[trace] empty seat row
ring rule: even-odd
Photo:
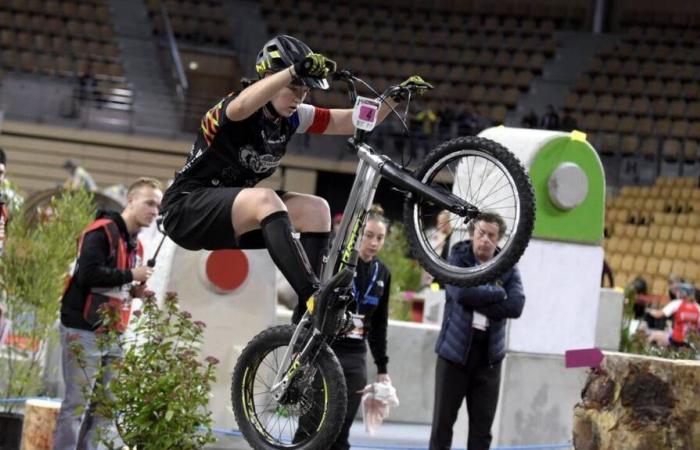
[[[681,99],[669,100],[665,98],[648,99],[644,98],[635,98],[626,95],[616,96],[609,94],[597,95],[590,93],[580,95],[574,92],[569,92],[565,98],[563,106],[565,110],[588,112],[596,111],[602,113],[615,113],[620,116],[629,115],[630,111],[633,115],[651,115],[655,117],[664,117],[700,119],[700,83],[693,83],[689,86],[688,93],[692,90],[697,92],[695,99],[691,101]]]
[[[574,87],[574,91],[584,94],[592,91],[597,94],[608,93],[615,95],[628,95],[634,97],[652,98],[657,97],[680,98],[697,99],[700,95],[696,86],[700,81],[700,75],[692,65],[684,65],[681,72],[674,72],[674,76],[664,79],[659,78],[651,80],[646,80],[635,75],[630,77],[620,76],[609,77],[605,75],[594,75],[584,74],[579,76]]]
[[[700,139],[700,122],[663,118],[655,120],[647,117],[639,118],[632,116],[619,117],[615,114],[608,114],[602,115],[598,113],[581,114],[573,113],[572,115],[581,130],[588,132],[602,131],[605,132],[614,132],[622,134],[635,133],[641,136],[647,136],[652,135],[659,138],[672,137],[681,139],[685,138],[693,140]]]
[[[262,12],[266,15],[280,13],[288,16],[297,15],[304,17],[314,16],[321,18],[341,19],[346,18],[365,18],[364,22],[369,22],[380,25],[399,23],[436,28],[446,26],[453,31],[466,30],[476,32],[487,30],[503,30],[508,31],[523,30],[535,33],[551,34],[555,28],[555,21],[547,19],[539,19],[533,15],[522,17],[514,14],[500,17],[492,13],[480,14],[472,7],[461,11],[458,6],[463,6],[466,2],[460,1],[450,5],[449,11],[440,10],[439,5],[434,2],[427,4],[420,2],[416,2],[412,5],[408,2],[402,2],[396,5],[379,5],[375,2],[365,5],[354,2],[350,5],[337,2],[311,2],[303,1],[296,4],[266,0],[262,2]],[[419,15],[414,9],[418,8],[424,8]]]
[[[48,34],[57,36],[82,37],[94,40],[111,40],[114,35],[112,27],[108,24],[101,24],[97,22],[85,22],[77,20],[63,20],[59,18],[51,18],[35,17],[27,25],[20,25],[14,22],[12,26],[3,25],[1,21],[5,20],[1,11],[0,14],[0,28],[9,33],[19,33],[23,32]],[[12,18],[7,19],[12,21]]]
[[[501,33],[494,33],[488,34],[482,33],[472,34],[464,31],[452,32],[445,30],[436,30],[427,28],[413,29],[406,26],[394,28],[385,25],[380,28],[374,25],[366,24],[359,26],[346,20],[340,21],[307,19],[295,21],[286,16],[271,15],[266,20],[272,34],[284,32],[300,37],[318,35],[326,39],[338,38],[342,41],[367,40],[404,46],[412,44],[421,45],[431,45],[436,47],[481,50],[496,50],[504,49],[512,51],[540,52],[551,55],[556,49],[556,43],[553,37],[543,37],[528,35],[505,35]]]
[[[88,58],[98,60],[117,60],[120,56],[120,51],[118,46],[113,42],[90,40],[79,38],[67,39],[63,37],[23,32],[15,34],[8,30],[2,30],[0,33],[0,47],[8,49],[12,49],[33,51],[41,53],[52,53],[59,56],[70,53],[79,58]]]
[[[14,15],[13,19],[16,24],[18,22],[23,23],[31,18],[45,16],[69,19],[77,19],[105,23],[109,22],[109,10],[105,3],[100,1],[96,2],[84,1],[78,2],[60,1],[24,0],[0,1],[0,13],[9,13]]]
[[[685,279],[697,281],[700,277],[700,254],[691,257],[691,260],[679,258],[660,257],[641,255],[636,256],[628,254],[613,253],[609,255],[608,263],[614,272],[630,273],[647,278],[656,276],[666,278],[672,275],[682,276]],[[700,247],[695,246],[692,251],[700,251]]]
[[[623,208],[609,208],[606,212],[605,222],[612,222],[621,224],[616,230],[615,235],[621,234],[628,237],[645,237],[650,233],[649,228],[661,226],[694,227],[700,227],[700,215],[694,214],[678,214],[665,212],[668,206],[674,200],[656,199],[645,199],[640,208],[627,209]],[[646,213],[649,220],[648,226],[642,226],[630,224],[630,219],[641,213]],[[700,200],[699,196],[693,196],[693,200]],[[656,235],[656,231],[652,230],[652,235]],[[700,192],[695,189],[694,192]]]
[[[8,70],[16,70],[33,73],[40,73],[46,75],[72,77],[84,73],[90,67],[92,74],[99,79],[107,79],[119,81],[124,80],[124,70],[120,63],[107,63],[92,61],[84,59],[73,59],[67,56],[56,56],[51,54],[43,53],[38,54],[30,51],[17,52],[13,50],[3,50],[0,55],[0,65]]]

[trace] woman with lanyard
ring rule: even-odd
[[[387,341],[388,311],[391,277],[390,271],[376,256],[383,246],[387,230],[387,221],[380,206],[374,205],[369,212],[360,244],[358,261],[353,285],[354,305],[349,306],[348,310],[352,315],[354,328],[338,339],[331,345],[340,362],[345,376],[348,397],[346,417],[342,428],[331,450],[350,450],[349,432],[360,405],[364,389],[367,384],[367,375],[366,354],[368,341],[377,369],[377,382],[391,382],[387,370]],[[313,426],[314,422],[302,417],[294,441],[298,442],[306,436],[305,429]],[[297,324],[305,312],[305,302],[299,301],[293,315],[292,322]]]
[[[387,370],[387,342],[388,310],[391,276],[390,271],[376,256],[383,246],[387,230],[387,221],[384,217],[382,208],[374,205],[369,213],[360,245],[358,262],[353,287],[355,305],[347,309],[352,313],[355,327],[344,336],[336,340],[332,347],[341,363],[346,380],[348,400],[346,419],[332,450],[346,450],[350,448],[349,431],[360,405],[363,390],[367,383],[366,353],[368,341],[377,369],[377,382],[391,382]]]

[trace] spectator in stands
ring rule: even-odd
[[[605,287],[614,288],[615,286],[614,281],[614,277],[612,269],[607,262],[605,258],[603,260],[603,266],[601,280],[601,287]],[[608,285],[606,287],[605,281],[606,277],[608,281]]]
[[[447,100],[443,100],[443,103],[437,113],[439,121],[439,132],[441,140],[453,138],[456,134],[455,126],[456,114],[451,102]]]
[[[429,138],[433,136],[435,130],[435,126],[438,122],[439,118],[436,112],[433,108],[432,105],[428,104],[417,113],[416,116],[417,121],[420,123],[422,132],[425,137]]]
[[[276,191],[255,185],[274,173],[286,151],[287,143],[295,133],[311,133],[341,135],[353,135],[352,109],[327,109],[303,103],[311,88],[328,89],[327,77],[337,68],[335,62],[320,54],[313,53],[306,44],[293,37],[280,35],[266,43],[257,56],[256,67],[259,79],[239,92],[225,97],[203,117],[199,133],[186,162],[165,194],[163,201],[164,226],[170,238],[186,249],[267,248],[273,260],[293,287],[301,302],[306,302],[319,288],[318,274],[329,243],[331,224],[329,208],[325,200],[315,196],[289,192]],[[413,76],[401,84],[421,93],[431,87],[419,77]],[[390,107],[404,98],[398,95],[379,108],[377,118],[380,123],[390,113]],[[298,241],[294,234],[295,230],[300,233]],[[317,309],[324,311],[326,306],[320,305]]]
[[[700,308],[695,297],[695,288],[691,283],[676,283],[672,288],[677,298],[669,302],[661,309],[649,309],[648,314],[657,319],[664,319],[673,318],[673,327],[670,334],[664,331],[652,331],[649,336],[649,342],[662,346],[670,346],[675,348],[688,347],[687,339],[690,332],[697,333],[700,328]]]
[[[78,99],[81,105],[95,101],[98,107],[101,106],[98,100],[97,89],[97,80],[93,73],[92,63],[88,63],[83,71],[78,78]]]
[[[542,117],[541,126],[542,129],[553,130],[560,130],[560,119],[552,104],[548,104],[545,115]]]
[[[457,111],[458,133],[460,135],[475,135],[477,126],[477,118],[472,109],[468,105],[464,104],[460,104]]]
[[[564,115],[562,116],[561,121],[560,127],[562,131],[567,131],[569,132],[574,130],[577,128],[577,124],[576,120],[573,116],[569,111],[564,111]]]
[[[507,319],[519,317],[523,310],[525,299],[519,271],[515,266],[497,280],[488,284],[471,287],[446,286],[446,300],[443,321],[436,345],[437,356],[434,411],[429,450],[447,450],[451,448],[454,425],[461,405],[466,397],[469,419],[467,449],[472,450],[488,450],[492,441],[491,428],[495,414],[499,392],[501,363],[505,355],[505,327]],[[469,239],[458,243],[452,247],[449,260],[451,264],[467,267],[490,260],[494,256],[497,244],[506,231],[506,224],[498,214],[481,213],[468,224]]]
[[[76,164],[73,160],[69,159],[64,162],[63,167],[69,174],[69,176],[64,183],[63,187],[69,190],[84,189],[93,192],[97,190],[97,186],[94,180],[87,170]]]
[[[159,182],[149,178],[140,178],[128,188],[128,202],[121,214],[112,212],[99,212],[96,220],[85,229],[79,239],[77,260],[61,300],[60,330],[62,347],[62,365],[65,394],[57,421],[54,439],[54,449],[93,449],[102,448],[97,441],[99,434],[107,432],[114,436],[104,418],[100,417],[90,399],[90,394],[96,383],[108,383],[112,376],[111,365],[121,357],[119,348],[99,348],[96,338],[96,332],[103,325],[99,310],[104,304],[117,304],[122,311],[129,311],[132,282],[142,283],[137,291],[144,290],[144,285],[154,270],[144,264],[142,247],[137,238],[138,232],[152,223],[158,214],[162,196]],[[130,315],[122,313],[122,321],[116,325],[118,331],[124,331]],[[101,381],[96,379],[99,367],[105,368]],[[80,346],[81,362],[73,346],[77,342]],[[134,292],[138,298],[142,292]]]
[[[350,450],[349,432],[360,405],[363,390],[367,384],[367,369],[366,356],[368,343],[377,368],[377,382],[392,383],[388,374],[387,338],[389,297],[391,289],[391,273],[385,264],[376,257],[384,244],[388,222],[383,215],[383,209],[376,204],[369,212],[359,249],[359,255],[353,287],[355,303],[347,309],[352,315],[354,328],[336,340],[331,347],[342,365],[346,383],[348,400],[345,421],[335,442],[329,449],[336,450]],[[298,322],[306,309],[303,302],[299,302],[295,310],[293,321]],[[303,429],[313,429],[316,424],[312,422],[305,426],[300,426],[294,439],[299,440],[304,439]],[[301,419],[309,422],[309,417]]]
[[[522,118],[521,123],[522,128],[538,128],[539,124],[539,118],[534,110],[535,109],[530,108],[527,114]]]

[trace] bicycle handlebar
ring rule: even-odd
[[[357,98],[357,90],[354,82],[358,81],[367,87],[373,94],[377,96],[380,103],[384,104],[387,98],[391,98],[398,94],[403,93],[408,94],[408,101],[404,115],[406,115],[410,101],[410,96],[414,89],[410,86],[391,85],[380,95],[373,87],[347,69],[338,70],[332,74],[332,78],[337,81],[342,81],[346,83],[351,102],[354,104]],[[405,118],[400,115],[393,106],[387,103],[390,108],[392,113],[397,117],[403,126],[407,135],[409,131]]]

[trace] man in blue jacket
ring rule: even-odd
[[[465,397],[469,419],[467,449],[472,450],[488,450],[492,439],[491,428],[495,414],[499,394],[501,362],[505,356],[505,331],[506,319],[519,317],[523,309],[525,298],[519,271],[515,266],[492,283],[473,287],[446,286],[446,302],[442,326],[436,345],[437,357],[433,421],[430,442],[430,450],[450,450],[452,441],[453,428],[460,407]],[[452,248],[449,260],[453,264],[468,267],[491,260],[497,250],[497,244],[506,231],[506,224],[498,214],[482,213],[467,225],[470,239],[458,243]]]

